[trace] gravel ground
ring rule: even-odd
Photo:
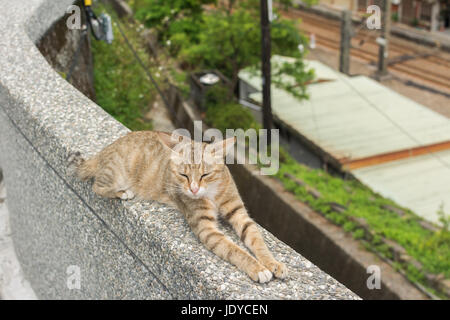
[[[407,84],[407,79],[401,79],[394,75],[393,77],[381,81],[382,84],[391,89],[427,107],[445,116],[450,118],[450,95],[445,95],[422,88],[420,88],[412,84]],[[320,47],[314,49],[307,55],[307,59],[318,60],[337,70],[339,67],[339,57],[335,51]],[[373,76],[376,71],[376,66],[370,65],[357,58],[351,58],[350,69],[351,75],[360,75]]]

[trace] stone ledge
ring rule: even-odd
[[[124,202],[99,198],[92,192],[89,184],[77,181],[66,173],[66,158],[70,152],[80,151],[86,156],[90,156],[129,131],[54,72],[34,45],[52,25],[65,14],[65,9],[74,1],[26,0],[15,2],[0,0],[3,10],[0,16],[0,30],[4,31],[0,44],[0,165],[3,169],[8,193],[14,244],[25,274],[39,298],[152,298],[167,299],[180,298],[203,299],[358,299],[356,295],[262,228],[262,233],[275,257],[287,264],[291,275],[285,281],[275,280],[267,284],[255,284],[244,274],[203,247],[194,236],[180,213],[156,202]],[[66,267],[71,265],[80,265],[82,280],[82,290],[68,290]],[[227,227],[225,232],[238,242],[237,237]]]

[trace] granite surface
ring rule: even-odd
[[[0,40],[0,166],[3,170],[7,191],[13,241],[22,269],[39,299],[100,299],[104,298],[123,299],[244,299],[358,299],[356,295],[263,229],[263,235],[274,255],[288,266],[290,274],[286,280],[275,280],[265,284],[254,284],[246,275],[208,251],[198,242],[180,213],[156,202],[127,202],[103,199],[93,194],[89,183],[81,183],[69,175],[66,169],[66,159],[70,152],[79,151],[86,156],[90,156],[129,131],[99,107],[80,93],[53,71],[35,45],[52,24],[63,16],[72,0],[34,0],[10,1],[0,0],[0,29],[2,33]],[[81,289],[69,289],[70,266],[80,268]],[[239,242],[236,236],[223,226],[233,240]]]

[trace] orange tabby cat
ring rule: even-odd
[[[207,248],[220,257],[247,273],[252,280],[263,283],[271,280],[272,274],[279,278],[287,277],[287,269],[285,265],[275,260],[266,245],[254,221],[249,217],[230,173],[221,156],[221,161],[208,161],[207,144],[190,140],[189,147],[193,153],[197,146],[202,153],[201,161],[180,162],[175,160],[182,155],[174,150],[176,144],[169,133],[142,131],[130,133],[119,139],[88,160],[83,160],[78,152],[70,162],[76,165],[78,176],[84,180],[94,177],[93,190],[101,196],[126,200],[134,198],[160,201],[176,207],[182,212],[194,233]],[[230,223],[243,242],[255,254],[256,259],[233,242],[220,231],[217,224],[218,214]],[[218,155],[225,155],[236,142],[234,138],[209,144],[212,150],[219,150]]]

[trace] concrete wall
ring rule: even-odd
[[[38,298],[51,299],[151,298],[156,299],[190,298],[194,299],[209,298],[353,299],[357,296],[262,228],[262,232],[275,257],[287,264],[291,276],[284,281],[276,280],[264,285],[255,284],[244,274],[205,249],[194,236],[180,213],[156,202],[125,202],[100,198],[93,193],[89,184],[80,182],[70,176],[66,170],[66,160],[69,152],[80,151],[86,156],[91,156],[128,131],[53,70],[36,46],[52,25],[62,17],[72,0],[34,0],[12,1],[0,0],[0,29],[2,33],[0,40],[0,167],[3,172],[8,195],[8,206],[14,246],[22,268]],[[80,268],[81,289],[70,289],[68,282],[74,284],[72,272]]]

